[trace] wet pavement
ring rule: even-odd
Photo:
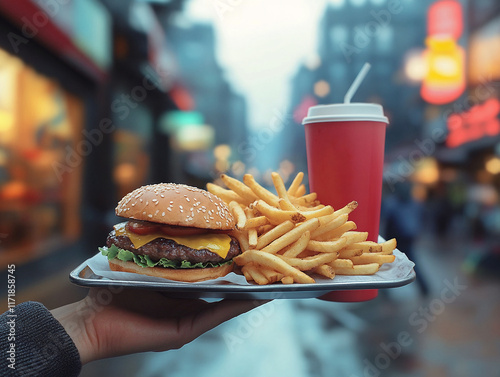
[[[445,240],[427,236],[419,240],[416,248],[420,270],[430,287],[430,293],[424,297],[415,283],[399,288],[383,290],[375,300],[362,303],[334,303],[314,299],[292,300],[275,300],[220,326],[180,349],[161,353],[146,353],[98,361],[84,366],[81,377],[118,376],[124,377],[259,376],[345,376],[349,377],[448,376],[500,376],[500,279],[495,272],[487,274],[475,273],[471,263],[481,246],[457,237],[450,237]],[[70,266],[20,292],[19,300],[29,299],[42,301],[50,308],[83,296],[86,290],[71,285],[67,280]]]

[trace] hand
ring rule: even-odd
[[[230,319],[262,304],[265,301],[248,301],[228,300],[212,303],[197,299],[177,299],[169,298],[159,292],[143,290],[124,290],[119,293],[112,293],[107,288],[92,288],[85,299],[51,311],[55,318],[59,320],[78,348],[82,363],[103,358],[148,351],[162,351],[179,348],[193,340],[205,332]]]

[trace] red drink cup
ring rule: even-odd
[[[309,110],[307,117],[304,119],[310,192],[316,192],[321,203],[331,205],[338,210],[353,200],[358,202],[358,207],[348,217],[357,224],[357,231],[368,231],[368,240],[377,241],[379,232],[385,138],[386,127],[388,122],[380,105],[361,103],[346,103],[342,104],[312,106]],[[348,292],[333,292],[321,297],[334,301],[364,301],[376,297],[378,290],[357,290]]]

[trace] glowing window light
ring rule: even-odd
[[[447,38],[443,39],[429,37],[427,41],[430,50],[427,56],[430,69],[428,73],[431,80],[440,81],[445,81],[451,83],[455,83],[461,79],[461,74],[463,71],[463,62],[461,59],[461,48],[452,40]]]
[[[228,171],[229,167],[229,162],[225,160],[217,160],[214,165],[216,170],[219,172],[224,172]]]
[[[424,53],[427,69],[426,77],[424,78],[421,90],[421,95],[424,100],[433,104],[445,104],[454,101],[462,94],[465,89],[465,72],[464,67],[465,53],[462,47],[456,44],[452,38],[428,37],[426,41],[428,48]]]
[[[321,80],[317,82],[316,82],[314,86],[314,93],[319,97],[324,97],[330,93],[330,86],[327,81]]]
[[[221,145],[217,145],[214,149],[214,157],[219,160],[228,160],[228,159],[231,154],[231,149],[229,145],[225,144],[219,144]]]
[[[428,197],[427,187],[425,185],[421,184],[416,184],[413,188],[411,193],[413,198],[417,201],[420,202],[424,202]]]
[[[408,53],[405,60],[404,72],[406,76],[410,81],[415,82],[421,82],[425,77],[427,73],[427,66],[423,54],[422,50],[413,50]]]
[[[183,151],[194,151],[207,150],[213,142],[215,137],[215,132],[212,126],[206,125],[185,125],[175,133],[174,143],[176,143],[176,147]]]
[[[452,57],[448,56],[443,56],[439,55],[434,58],[433,63],[436,71],[441,75],[445,77],[456,77],[460,72],[460,68],[457,60]]]
[[[243,175],[245,172],[246,166],[242,161],[238,160],[234,162],[231,167],[231,170],[234,175],[239,176]]]
[[[120,165],[116,166],[113,174],[115,181],[120,185],[124,186],[133,184],[136,180],[137,174],[136,166],[130,163],[121,163]]]
[[[416,170],[413,176],[414,181],[422,184],[431,185],[435,184],[439,179],[440,174],[439,173],[439,168],[436,160],[432,156],[424,159],[416,166]]]

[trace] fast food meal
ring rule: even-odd
[[[164,183],[140,187],[126,195],[118,204],[115,211],[117,215],[128,220],[114,226],[106,241],[106,247],[100,248],[103,255],[107,256],[111,270],[130,272],[165,278],[178,281],[192,282],[218,278],[227,274],[233,269],[233,258],[242,253],[238,241],[228,233],[235,228],[235,221],[228,207],[219,197],[199,188],[179,184]]]
[[[314,275],[320,275],[332,279],[337,275],[370,275],[376,273],[383,263],[391,263],[396,259],[392,252],[396,247],[396,240],[392,239],[382,243],[367,241],[368,233],[356,230],[356,224],[348,219],[349,214],[359,205],[355,201],[348,203],[342,208],[336,210],[329,205],[324,205],[319,202],[315,193],[306,194],[306,188],[302,182],[304,174],[300,171],[287,189],[280,174],[273,172],[272,179],[276,194],[257,183],[251,174],[244,174],[243,182],[224,174],[220,177],[227,188],[210,183],[206,186],[208,191],[220,197],[229,207],[236,221],[236,229],[231,233],[239,242],[243,253],[235,257],[234,261],[241,269],[247,280],[261,285],[279,282],[284,284],[301,283],[315,283]]]

